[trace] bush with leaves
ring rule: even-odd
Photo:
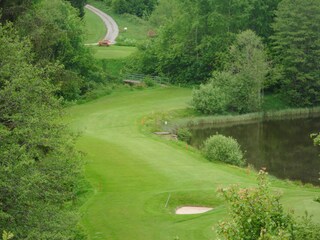
[[[230,240],[290,240],[301,239],[315,240],[320,239],[320,229],[319,225],[312,222],[311,217],[307,215],[298,220],[295,219],[291,213],[286,213],[280,201],[280,193],[273,193],[270,188],[270,184],[268,180],[267,173],[261,170],[258,175],[258,188],[239,188],[239,186],[233,186],[229,188],[217,190],[229,204],[230,208],[230,220],[220,222],[217,231],[221,239]]]
[[[191,139],[192,135],[192,134],[189,130],[188,128],[179,128],[177,131],[177,135],[179,140],[189,143]]]
[[[75,135],[62,123],[62,108],[61,103],[54,95],[55,88],[49,79],[45,77],[44,70],[31,64],[33,59],[30,42],[26,39],[20,40],[11,25],[0,26],[0,60],[1,64],[0,73],[0,167],[0,233],[4,230],[12,231],[17,239],[79,239],[77,224],[79,219],[75,205],[77,201],[77,194],[79,183],[82,179],[82,166],[81,155],[75,148]]]
[[[230,164],[239,166],[243,166],[245,163],[244,157],[239,144],[238,143],[235,139],[231,137],[227,137],[219,134],[216,134],[207,139],[204,144],[202,151],[204,155],[208,160],[215,161],[221,161]]]
[[[143,79],[143,83],[148,87],[152,87],[156,85],[156,84],[155,80],[150,77],[151,76],[147,76]]]
[[[230,97],[228,93],[230,92],[229,87],[234,81],[234,77],[230,73],[226,72],[216,72],[210,82],[206,84],[201,84],[199,89],[194,90],[192,94],[192,104],[195,108],[197,110],[203,113],[208,114],[221,114],[226,112],[230,103]]]
[[[197,110],[206,114],[220,114],[229,111],[240,113],[246,113],[260,110],[262,101],[262,97],[261,92],[265,77],[268,71],[268,66],[261,39],[250,30],[238,34],[236,40],[229,50],[229,60],[225,71],[221,72],[215,72],[209,84],[201,85],[199,90],[195,90],[193,93],[193,105]]]

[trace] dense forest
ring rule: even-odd
[[[245,41],[236,43],[245,31],[252,30],[250,39],[261,42],[259,48],[266,57],[264,61],[268,66],[268,71],[265,71],[265,67],[251,70],[260,72],[257,76],[252,75],[250,83],[256,82],[260,87],[260,92],[281,93],[287,103],[295,107],[319,105],[320,75],[318,64],[320,57],[319,53],[320,21],[320,5],[318,0],[307,1],[277,0],[260,1],[256,0],[239,1],[235,0],[225,1],[216,0],[210,1],[165,1],[160,1],[157,8],[150,17],[150,21],[155,24],[157,31],[157,36],[138,46],[140,50],[133,62],[133,69],[148,74],[166,76],[174,83],[197,84],[213,81],[226,81],[230,86],[234,84],[232,79],[221,79],[221,72],[227,72],[233,75],[250,74],[234,67],[235,58],[249,57],[257,46],[249,41]],[[249,107],[243,106],[244,109],[234,109],[238,112],[258,111],[259,107],[254,103],[255,106]],[[210,83],[201,88],[209,93]],[[207,112],[206,106],[203,110],[196,103],[196,108],[203,112]],[[238,91],[237,95],[250,94],[251,90],[247,89],[245,94]],[[233,111],[233,106],[224,106],[225,110]],[[238,43],[238,53],[231,49]],[[214,108],[208,112],[215,113]],[[236,81],[238,85],[242,81]]]
[[[64,113],[62,105],[64,101],[76,99],[103,81],[103,76],[95,66],[92,55],[83,45],[82,25],[80,16],[83,12],[83,1],[71,1],[75,6],[79,6],[80,10],[74,9],[69,2],[60,0],[26,1],[0,1],[2,12],[0,31],[0,183],[0,231],[12,232],[16,239],[82,239],[82,234],[78,224],[79,216],[77,211],[78,193],[83,180],[82,171],[82,154],[75,149],[74,144],[76,135],[70,131],[62,120]]]
[[[84,28],[83,23],[85,0],[0,0],[0,229],[4,239],[55,239],[86,239],[85,231],[79,226],[79,211],[81,186],[86,182],[83,173],[83,154],[75,148],[77,136],[64,122],[65,106],[82,99],[96,89],[102,88],[110,84],[108,69],[104,69],[84,42]],[[137,51],[127,62],[126,71],[168,78],[172,84],[193,86],[192,105],[201,114],[245,113],[261,111],[265,94],[279,94],[288,105],[295,107],[311,107],[320,105],[320,0],[138,0],[103,0],[116,14],[131,14],[148,22],[153,33],[148,39],[137,44]],[[294,221],[292,216],[285,214],[277,198],[270,195],[263,176],[260,191],[253,194],[266,196],[266,208],[273,208],[280,212],[271,218],[277,218],[280,227],[273,227],[274,221],[268,216],[270,231],[274,235],[258,239],[294,239],[291,230],[295,227],[298,236],[310,236],[303,229],[303,225]],[[239,225],[221,226],[221,233],[232,237]],[[227,201],[242,197],[224,192]],[[245,221],[234,212],[239,221]],[[310,224],[313,231],[318,226]],[[248,196],[248,202],[256,202]],[[259,237],[260,227],[255,233]],[[316,140],[319,145],[319,136]]]

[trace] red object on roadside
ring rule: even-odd
[[[110,46],[111,44],[112,43],[108,40],[102,40],[98,42],[98,45],[101,46]]]

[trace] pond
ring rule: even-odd
[[[301,118],[303,119],[285,120],[274,120],[237,124],[228,124],[217,126],[197,126],[191,128],[192,136],[191,145],[200,148],[204,141],[209,137],[217,133],[227,136],[231,136],[237,140],[245,153],[245,157],[248,163],[252,165],[258,170],[265,166],[270,174],[282,179],[299,180],[304,183],[311,183],[316,185],[320,185],[319,177],[320,167],[320,147],[314,146],[309,134],[320,132],[320,118]]]

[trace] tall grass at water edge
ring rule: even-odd
[[[172,132],[179,128],[183,127],[202,126],[217,124],[216,125],[244,124],[258,121],[279,120],[286,120],[303,118],[316,117],[320,116],[320,107],[314,107],[312,108],[298,108],[286,109],[274,111],[259,112],[237,115],[225,115],[203,116],[195,116],[172,119],[168,124],[162,126],[163,130]]]

